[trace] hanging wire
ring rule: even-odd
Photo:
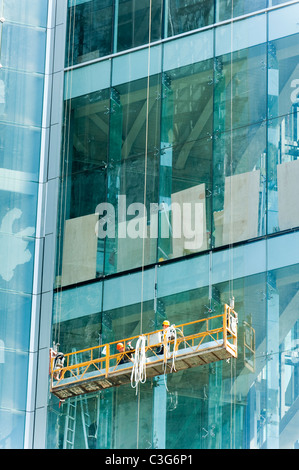
[[[65,100],[64,111],[64,116],[65,126],[63,143],[62,156],[61,179],[61,189],[60,200],[59,223],[58,263],[58,267],[60,275],[60,285],[58,289],[58,298],[59,300],[56,309],[55,315],[56,321],[54,331],[55,344],[60,342],[60,329],[62,306],[62,265],[61,267],[63,246],[62,238],[62,229],[66,219],[67,197],[68,176],[69,160],[70,128],[72,95],[68,93],[71,89],[72,81],[72,72],[70,71],[66,80],[65,91],[65,96],[69,96],[69,100]],[[74,41],[76,17],[76,3],[74,7],[69,9],[69,24],[68,47],[67,64],[70,65],[70,57],[73,65],[74,51]],[[63,183],[65,183],[64,189],[63,187]]]
[[[233,174],[233,47],[234,39],[233,35],[234,31],[234,0],[232,0],[231,19],[231,41],[230,82],[230,116],[231,122],[230,129],[231,127],[230,144],[230,226],[229,249],[229,298],[230,304],[234,309],[234,283],[233,278],[234,274],[233,259],[233,191],[233,184],[232,180]],[[230,364],[231,386],[231,415],[230,438],[231,442],[230,447],[235,449],[235,409],[236,405],[235,400],[235,388],[236,384],[235,369],[235,362],[231,357]]]
[[[144,176],[144,195],[143,199],[144,209],[146,206],[147,180],[147,172],[148,150],[149,119],[149,104],[150,82],[150,69],[151,47],[151,37],[152,15],[152,0],[149,0],[149,21],[148,50],[148,59],[147,82],[146,111],[146,117],[145,140],[145,153]],[[145,240],[147,225],[144,213],[143,234],[142,255],[141,278],[141,304],[140,327],[140,335],[142,335],[143,325],[143,299],[144,277],[145,253]],[[138,391],[138,399],[137,422],[137,450],[139,447],[139,437],[140,415],[140,388]]]

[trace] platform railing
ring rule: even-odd
[[[127,353],[118,353],[116,347],[119,342],[123,343],[125,348],[130,343],[137,342],[141,335],[130,337],[109,343],[65,354],[65,360],[64,367],[53,370],[53,358],[51,361],[51,388],[59,387],[64,379],[73,379],[78,383],[86,379],[86,374],[89,373],[88,378],[92,378],[92,371],[98,377],[107,377],[117,371],[120,361]],[[178,325],[172,325],[176,328],[177,335],[176,342],[174,339],[167,341],[168,351],[172,354],[176,354],[179,349],[183,347],[188,348],[195,352],[201,347],[202,348],[211,341],[221,344],[230,351],[233,356],[237,357],[237,313],[225,303],[223,314],[217,315],[202,319]],[[163,343],[163,329],[143,334],[145,338],[145,352],[147,356],[152,356],[153,361],[161,362],[165,360],[165,356],[158,355],[157,351]],[[161,334],[161,341],[154,344],[152,344],[150,340],[153,334]],[[125,371],[132,368],[133,364],[130,360],[121,370]],[[131,351],[134,355],[135,348]],[[76,358],[80,358],[79,363]]]

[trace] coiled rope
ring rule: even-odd
[[[173,340],[174,341],[174,345],[172,355],[172,363],[170,372],[171,374],[174,370],[176,373],[175,364],[175,359],[177,351],[177,330],[175,326],[176,325],[172,325],[167,328],[166,329],[164,333],[163,343],[164,349],[164,382],[167,392],[169,391],[166,382],[167,358],[168,360],[171,356],[171,353],[168,346],[168,342],[172,341]]]
[[[135,349],[135,357],[131,375],[131,384],[132,388],[136,388],[136,396],[138,392],[138,387],[139,383],[146,383],[146,354],[145,349],[146,341],[146,337],[142,335],[138,338]]]

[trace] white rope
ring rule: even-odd
[[[172,340],[174,340],[174,344],[172,356],[172,362],[171,373],[173,370],[176,371],[175,366],[175,360],[177,341],[177,334],[176,330],[175,325],[172,325],[168,327],[165,332],[166,341],[167,343]],[[169,351],[166,351],[166,356],[171,354],[169,349]]]
[[[173,340],[174,341],[174,345],[172,354],[172,363],[170,373],[174,371],[176,371],[175,366],[175,358],[177,351],[177,331],[175,325],[172,325],[165,329],[164,334],[163,342],[164,348],[164,382],[167,392],[169,391],[166,382],[166,376],[167,360],[170,356],[171,358],[171,353],[168,346],[168,342]]]
[[[135,357],[131,375],[131,384],[132,388],[136,388],[136,395],[137,395],[139,383],[145,383],[146,379],[146,354],[145,349],[146,337],[142,335],[138,338],[135,349]]]

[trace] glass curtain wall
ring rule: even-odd
[[[299,103],[298,94],[298,52],[296,46],[298,42],[298,33],[287,37],[271,41],[268,48],[269,73],[268,104],[268,117],[269,121],[268,130],[269,153],[268,208],[268,233],[282,231],[297,226],[299,222],[298,215],[290,201],[296,200],[297,184],[298,158],[298,107]]]
[[[249,2],[242,0],[216,0],[216,21],[225,21],[225,20],[261,10],[267,7],[267,0],[252,0]]]
[[[155,274],[147,275],[145,298],[141,306],[140,295],[141,275],[124,276],[96,284],[65,291],[56,298],[62,300],[60,334],[61,345],[69,350],[120,339],[157,329],[165,318],[176,325],[220,314],[233,293],[238,314],[238,358],[193,368],[167,375],[148,379],[140,387],[138,393],[129,385],[119,387],[65,401],[58,412],[58,400],[52,396],[49,406],[49,447],[66,447],[65,432],[70,403],[76,408],[76,426],[74,448],[124,448],[213,449],[273,448],[294,446],[298,437],[290,428],[297,409],[298,389],[298,339],[297,289],[299,278],[298,264],[263,271],[266,265],[270,268],[278,263],[275,254],[277,247],[269,245],[269,256],[255,266],[256,272],[249,275],[252,253],[263,258],[265,245],[258,242],[252,250],[242,246],[230,253],[234,274],[240,275],[239,262],[243,265],[241,277],[232,277],[226,254],[219,253],[214,256],[211,270],[205,269],[209,262],[208,257],[203,256],[200,262],[206,266],[200,269],[197,263],[179,262],[179,266],[171,265],[159,268],[157,302],[154,301]],[[83,295],[85,300],[78,318],[69,319],[75,304]],[[103,289],[103,306],[96,305]],[[116,288],[119,294],[117,300],[110,297]],[[285,243],[280,236],[275,244]],[[88,428],[88,440],[83,426]],[[217,283],[220,277],[228,279]],[[88,418],[82,419],[85,411]]]
[[[67,72],[73,84],[66,94],[62,187],[63,201],[60,219],[60,243],[53,337],[58,339],[64,352],[117,340],[159,329],[164,318],[177,325],[220,313],[234,295],[238,319],[238,358],[202,366],[148,380],[137,393],[128,385],[64,402],[59,411],[57,398],[51,397],[49,405],[49,447],[64,447],[70,404],[77,406],[75,448],[262,448],[297,447],[299,438],[293,426],[298,407],[298,279],[297,233],[278,233],[299,227],[293,201],[298,200],[296,180],[298,84],[296,74],[298,58],[296,20],[298,4],[212,28],[187,36]],[[174,204],[190,230],[177,238],[175,213],[168,209]],[[246,11],[245,2],[233,2],[240,15],[266,7],[265,2],[255,2],[255,7]],[[186,203],[192,207],[200,202],[200,224],[195,223],[194,214],[180,212]],[[115,235],[101,240],[95,234],[95,227],[105,232],[112,219]],[[229,2],[218,1],[215,9],[229,19]],[[188,244],[190,232],[202,242],[193,247]],[[173,15],[179,3],[168,1]],[[281,23],[281,17],[289,23],[286,31]],[[87,402],[89,421],[83,420]],[[138,237],[123,237],[129,230]],[[102,213],[101,203],[109,204]],[[144,239],[143,233],[155,235]],[[89,282],[104,275],[98,282]],[[157,211],[151,212],[151,202]]]
[[[248,2],[241,0],[158,0],[153,1],[149,0],[87,0],[68,0],[68,23],[66,61],[66,67],[94,60],[108,55],[137,47],[166,38],[174,36],[224,21],[285,3],[288,0],[252,0]]]
[[[0,0],[0,64],[0,200],[0,341],[0,417],[1,423],[0,448],[23,448],[24,439],[28,375],[28,357],[30,333],[36,224],[37,198],[39,186],[39,168],[41,143],[44,77],[46,46],[47,1]]]

